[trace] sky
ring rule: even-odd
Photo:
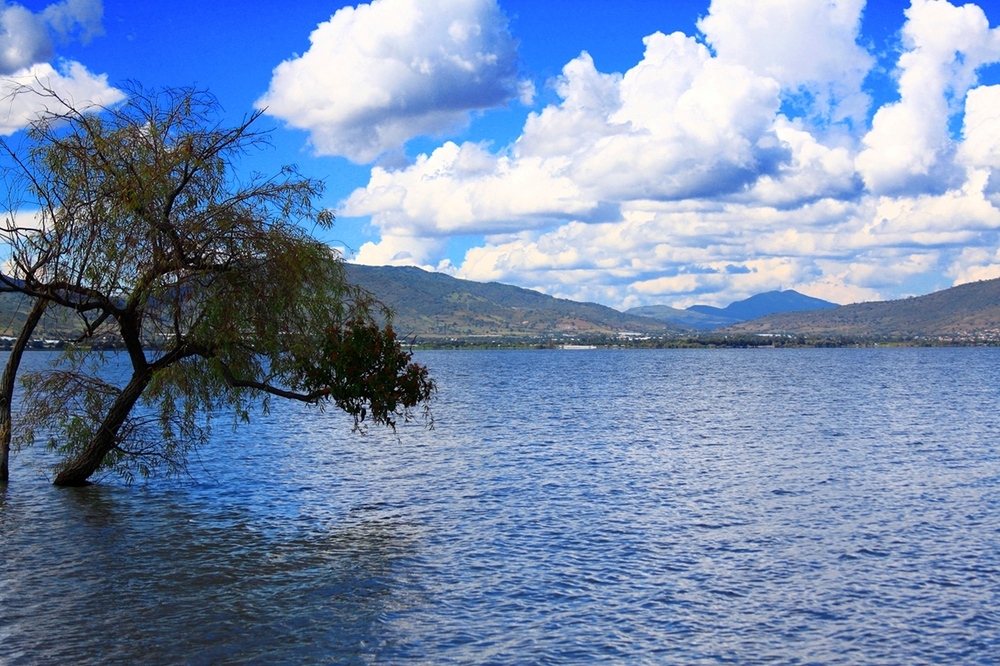
[[[336,211],[337,224],[322,236],[350,261],[375,265],[414,265],[471,280],[501,282],[622,309],[643,305],[723,305],[762,292],[786,288],[839,303],[904,298],[1000,274],[1000,0],[961,4],[938,0],[383,0],[356,5],[339,2],[67,0],[0,4],[0,88],[40,79],[75,99],[114,105],[129,81],[149,87],[196,86],[214,93],[232,124],[261,109],[260,127],[273,129],[271,150],[247,158],[238,168],[272,173],[286,163],[327,184],[323,205]],[[27,100],[3,95],[0,134],[14,135],[35,111]]]

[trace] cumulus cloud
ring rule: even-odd
[[[589,192],[594,200],[678,199],[727,193],[738,190],[764,172],[772,171],[785,152],[768,128],[779,105],[777,84],[770,78],[758,77],[742,66],[721,63],[695,40],[680,33],[668,35],[656,33],[645,38],[644,59],[622,76],[600,73],[586,52],[565,67],[555,86],[562,102],[529,116],[514,153],[523,158],[569,161],[564,171]]]
[[[580,187],[561,171],[564,163],[543,160],[536,157],[519,160],[492,154],[481,145],[466,143],[461,146],[448,142],[429,155],[422,155],[408,168],[392,172],[379,167],[373,168],[368,186],[354,192],[342,205],[342,214],[349,216],[371,215],[383,234],[395,235],[406,229],[412,235],[438,236],[468,233],[491,233],[546,224],[554,218],[586,217],[600,209],[599,202],[588,200]]]
[[[671,35],[656,33],[643,39],[646,47],[643,60],[623,76],[619,87],[621,106],[605,118],[607,125],[624,130],[593,142],[573,163],[576,180],[615,199],[674,199],[725,194],[742,188],[762,173],[770,172],[785,155],[769,127],[779,106],[779,86],[770,78],[758,77],[744,67],[715,60],[704,46],[679,32]],[[571,97],[553,115],[573,111]],[[529,124],[525,129],[526,137],[542,128]]]
[[[101,0],[66,0],[48,5],[36,14],[20,5],[4,3],[0,8],[0,135],[9,135],[28,125],[42,109],[50,108],[55,100],[50,96],[41,95],[34,91],[47,90],[56,93],[61,99],[77,108],[112,104],[122,99],[123,94],[108,84],[106,76],[92,74],[79,62],[63,61],[54,66],[48,61],[54,57],[55,43],[75,39],[85,42],[102,33],[103,6]]]
[[[401,147],[417,135],[438,135],[467,124],[470,112],[500,106],[519,96],[530,97],[530,88],[518,79],[516,43],[508,32],[507,20],[494,0],[374,0],[370,3],[340,9],[310,35],[310,48],[305,54],[284,62],[275,68],[269,90],[256,104],[293,127],[307,130],[318,154],[344,156],[358,163],[372,162],[381,154]]]
[[[566,298],[596,300],[621,307],[662,302],[680,307],[700,302],[720,305],[764,291],[791,288],[841,303],[876,299],[912,278],[935,271],[949,271],[955,256],[985,235],[996,239],[1000,215],[972,185],[941,195],[926,195],[912,199],[866,197],[854,202],[828,199],[786,210],[751,204],[730,204],[712,209],[687,201],[653,210],[645,205],[626,212],[619,222],[600,224],[569,223],[549,232],[532,232],[493,237],[484,244],[469,251],[457,274],[468,279],[514,282]]]
[[[870,99],[862,90],[863,80],[875,63],[874,58],[857,43],[865,0],[714,0],[708,14],[697,23],[721,61],[739,63],[758,74],[771,77],[780,84],[786,96],[805,94],[810,98],[810,113],[835,122],[846,118],[863,124]]]
[[[386,265],[418,266],[428,270],[439,270],[448,266],[447,262],[434,262],[435,257],[439,256],[447,243],[446,239],[419,237],[408,234],[394,235],[390,232],[382,235],[379,243],[364,243],[357,253],[357,261],[364,264],[381,266]]]
[[[51,108],[55,100],[35,91],[48,90],[56,92],[63,101],[77,109],[85,109],[89,107],[111,105],[123,99],[125,94],[109,85],[105,75],[94,75],[78,62],[66,62],[58,70],[46,63],[36,64],[13,75],[0,78],[0,135],[9,135],[27,126],[42,109],[57,110]]]
[[[957,256],[949,267],[946,274],[953,279],[956,285],[976,281],[1000,278],[1000,248],[995,247],[984,247],[966,248]]]
[[[64,40],[72,38],[80,39],[84,44],[96,36],[103,34],[103,0],[65,0],[49,5],[43,10],[42,15],[44,19],[60,39]]]
[[[765,214],[749,209],[719,210],[713,212],[680,205],[655,213],[643,210],[627,211],[619,223],[593,224],[570,223],[550,232],[496,238],[469,252],[458,274],[469,279],[508,281],[517,275],[521,283],[542,288],[548,293],[571,299],[613,302],[621,307],[660,301],[679,306],[706,301],[705,293],[724,292],[729,299],[820,279],[824,273],[816,266],[825,254],[835,258],[835,253],[802,245],[798,238],[783,236],[778,230],[787,224],[787,214],[772,210]],[[813,211],[809,214],[819,222],[833,211]],[[767,248],[777,251],[769,255]]]
[[[50,5],[37,14],[18,4],[3,4],[0,8],[0,75],[9,75],[51,59],[54,53],[53,39],[62,40],[77,38],[85,42],[102,32],[101,21],[103,13],[102,0],[65,0]]]
[[[1000,85],[982,86],[969,91],[966,99],[963,126],[963,140],[959,152],[964,162],[970,166],[1000,169]]]
[[[988,19],[981,8],[972,4],[957,7],[944,0],[915,0],[906,11],[907,20],[903,28],[905,51],[899,59],[899,101],[882,107],[874,116],[871,130],[863,139],[865,149],[857,156],[856,165],[869,190],[877,194],[910,193],[954,185],[964,174],[955,168],[950,157],[955,149],[947,128],[951,114],[959,112],[967,91],[976,83],[976,70],[984,64],[1000,61],[1000,29],[990,29]]]
[[[787,151],[768,128],[779,105],[777,85],[771,79],[756,77],[740,66],[717,64],[704,46],[683,35],[657,33],[646,38],[646,58],[623,76],[600,73],[586,52],[566,65],[554,88],[563,101],[528,116],[522,135],[507,154],[493,154],[480,145],[448,143],[402,170],[373,169],[368,187],[355,191],[344,203],[342,213],[348,216],[372,215],[374,225],[393,235],[403,228],[428,236],[544,227],[561,218],[599,222],[618,214],[617,202],[635,199],[670,200],[738,191],[762,172],[772,172]]]
[[[801,122],[793,122],[782,116],[775,119],[772,129],[779,142],[788,148],[790,158],[779,166],[775,174],[762,174],[742,198],[762,205],[791,208],[799,206],[806,202],[827,198],[846,198],[859,194],[863,184],[855,171],[853,155],[845,146],[825,146]]]
[[[1000,36],[977,5],[956,6],[944,0],[916,0],[899,20],[902,49],[879,66],[894,70],[899,99],[873,110],[866,86],[877,57],[859,44],[865,4],[860,0],[716,0],[698,25],[705,42],[681,33],[648,35],[642,59],[626,72],[603,72],[586,51],[570,61],[550,84],[558,100],[528,114],[518,139],[505,147],[447,142],[400,169],[373,168],[369,183],[343,201],[341,216],[368,216],[380,239],[366,244],[355,259],[365,263],[412,263],[476,280],[509,282],[559,296],[623,307],[652,303],[684,306],[699,302],[722,304],[770,289],[790,288],[841,303],[907,295],[905,285],[942,284],[1000,273],[1000,85],[979,85],[981,67],[1000,60]],[[445,240],[453,235],[484,238],[453,266],[444,259]]]

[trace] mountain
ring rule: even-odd
[[[652,305],[632,308],[626,311],[627,314],[639,316],[648,317],[681,326],[685,326],[702,331],[710,330],[735,323],[737,320],[727,317],[714,314],[700,312],[693,309],[682,310],[663,305]]]
[[[626,313],[651,317],[665,321],[702,330],[710,330],[761,317],[775,313],[836,308],[837,304],[802,294],[793,290],[765,292],[731,304],[724,308],[701,305],[694,305],[685,310],[680,310],[664,306],[648,306],[629,309]]]
[[[535,291],[498,283],[482,283],[458,279],[441,273],[431,272],[412,267],[376,267],[346,264],[347,278],[370,292],[395,311],[393,323],[397,331],[408,337],[416,336],[423,339],[484,336],[514,338],[562,337],[566,339],[582,336],[633,334],[644,335],[664,335],[685,332],[684,328],[670,323],[624,313],[605,306],[556,298]]]
[[[704,314],[715,315],[741,321],[756,319],[770,314],[787,312],[829,309],[838,307],[838,305],[818,298],[807,296],[793,290],[765,292],[731,304],[724,308],[717,308],[698,304],[687,309]]]
[[[29,298],[18,293],[2,292],[0,296],[0,338],[9,338],[1,347],[5,347],[10,341],[18,335],[22,325],[31,309],[31,302]],[[75,316],[69,311],[59,308],[50,308],[43,316],[35,332],[34,339],[67,339],[79,336],[81,328],[78,324]]]
[[[922,296],[892,301],[859,303],[818,311],[772,314],[762,318],[735,324],[723,330],[727,333],[831,335],[862,338],[866,337],[905,338],[941,338],[957,340],[1000,340],[1000,279],[965,284]]]
[[[766,293],[718,309],[699,306],[683,311],[661,305],[635,308],[625,313],[604,306],[550,297],[539,292],[497,283],[479,283],[408,267],[374,267],[345,264],[348,279],[370,291],[395,311],[394,326],[402,336],[430,341],[455,338],[560,339],[566,340],[622,335],[651,336],[689,335],[695,331],[714,329],[713,335],[798,335],[853,338],[925,338],[964,341],[1000,341],[1000,279],[971,283],[926,295],[901,300],[837,306],[790,291]],[[17,294],[0,293],[0,336],[15,336],[28,310],[28,300]],[[59,308],[45,316],[35,338],[65,339],[79,334],[74,315]],[[729,317],[749,317],[762,310],[804,306],[823,308],[776,313],[718,328]]]
[[[632,334],[639,336],[663,336],[691,331],[682,327],[653,319],[629,315],[605,306],[550,297],[539,292],[499,283],[482,283],[457,279],[441,273],[434,273],[411,267],[375,267],[345,264],[348,280],[368,290],[394,311],[393,326],[402,336],[427,340],[455,338],[558,339],[566,340]],[[0,293],[0,338],[16,336],[30,308],[30,300],[18,294]],[[47,314],[34,335],[38,339],[49,338],[66,339],[78,336],[79,330],[73,315],[61,308]],[[0,339],[0,348],[10,343]]]

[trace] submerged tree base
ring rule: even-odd
[[[76,479],[60,482],[59,476],[52,484],[57,487],[88,487],[94,485],[93,482],[86,479]]]

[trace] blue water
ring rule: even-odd
[[[1000,661],[1000,349],[836,349],[803,350],[420,352],[440,384],[435,429],[353,435],[344,416],[284,403],[235,432],[223,426],[191,462],[190,477],[127,487],[112,479],[87,489],[54,489],[47,484],[44,452],[27,450],[13,460],[11,486],[0,494],[0,663],[145,663],[550,664],[599,662],[639,664],[988,664]]]

